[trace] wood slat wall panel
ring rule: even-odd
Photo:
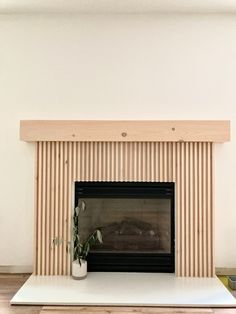
[[[176,275],[181,276],[210,277],[214,275],[213,247],[213,194],[212,143],[200,142],[179,143],[171,142],[36,142],[36,205],[35,258],[34,273],[41,275],[70,275],[70,255],[66,253],[66,247],[71,235],[71,221],[73,202],[73,181],[131,181],[154,182],[175,182],[176,204],[176,211],[175,215],[176,223]],[[63,240],[63,244],[57,246],[53,245],[53,239],[57,237]]]

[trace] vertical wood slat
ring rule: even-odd
[[[206,179],[207,181],[206,169],[205,156],[204,151],[206,151],[206,143],[202,143],[202,183],[201,187],[202,191],[201,193],[202,197],[201,201],[202,211],[202,219],[201,223],[202,235],[202,243],[205,243],[205,237],[207,230],[205,227],[206,215],[207,211],[206,210],[207,207],[205,206],[206,192]],[[206,266],[205,262],[207,257],[204,250],[202,248],[201,264],[202,262],[202,274],[201,272],[202,277],[205,277],[206,275]],[[211,229],[210,233],[212,233],[212,237],[214,237],[214,236]],[[211,193],[211,197],[212,197],[213,189],[212,189]],[[213,220],[214,222],[213,218],[211,223],[212,225],[213,227]],[[213,262],[213,254],[211,258],[212,260],[212,264]],[[211,150],[212,152],[212,147]]]
[[[189,230],[189,224],[190,226],[191,222],[189,219],[189,210],[190,212],[189,203],[189,180],[188,182],[189,174],[189,143],[186,143],[184,146],[185,165],[184,178],[184,191],[185,189],[184,198],[184,218],[185,232],[184,230],[185,238],[185,272],[189,274],[190,272],[190,265],[189,261],[190,255],[190,245],[189,241],[190,237]]]
[[[46,254],[45,250],[46,250],[45,246],[47,245],[46,232],[45,228],[46,226],[46,151],[47,153],[46,144],[48,143],[44,142],[42,144],[43,149],[42,168],[42,208],[41,206],[42,214],[42,222],[41,226],[42,242],[41,244],[42,248],[42,254],[41,261],[42,273],[45,274],[46,274],[46,268],[45,270],[46,264]]]
[[[54,194],[55,200],[55,221],[53,222],[55,225],[55,230],[54,237],[57,237],[59,233],[59,213],[58,209],[59,203],[59,142],[56,142],[55,145],[54,144],[52,145],[55,146],[55,156],[54,154],[55,162],[55,189],[51,192]],[[59,272],[59,249],[57,245],[55,248],[54,246],[54,254],[55,258],[54,265],[54,269],[52,273],[53,274],[58,274]]]
[[[194,268],[194,276],[198,277],[198,256],[197,252],[198,246],[198,163],[197,144],[196,146],[194,142],[194,179],[193,183],[194,193],[194,218],[193,216],[194,224]]]
[[[54,194],[55,186],[55,145],[52,145],[51,149],[50,164],[50,197],[51,195],[50,202],[50,208],[51,212],[50,223],[50,231],[49,246],[51,254],[50,263],[50,268],[49,273],[51,274],[53,271],[53,266],[55,258],[54,255],[54,250],[52,250],[52,243],[51,239],[55,238],[54,237],[55,231],[55,210],[56,210],[54,202],[55,200]]]
[[[177,275],[181,275],[181,268],[180,270],[181,265],[180,261],[181,251],[181,247],[179,239],[181,238],[180,233],[181,229],[180,222],[180,216],[179,214],[181,206],[180,179],[180,166],[179,168],[180,162],[180,143],[176,143],[175,147],[176,155],[176,161],[175,168],[176,176],[175,174],[176,181],[174,182],[178,182],[180,183],[175,185],[175,252],[176,256],[175,258],[176,262],[175,269]]]
[[[202,277],[202,270],[203,272],[202,263],[202,249],[203,251],[202,244],[202,200],[202,184],[203,186],[202,177],[202,143],[198,143],[198,153],[199,157],[198,164],[198,195],[199,199],[198,206],[198,231],[199,243],[197,251],[198,251],[198,261],[199,269],[198,276],[201,277]]]
[[[45,228],[46,228],[45,232],[46,242],[45,240],[46,262],[46,275],[49,275],[50,273],[50,253],[51,255],[50,246],[50,216],[51,212],[50,201],[51,196],[50,189],[50,166],[51,148],[51,144],[52,143],[48,142],[46,144],[46,193],[45,197],[46,203],[45,215],[46,219],[45,224],[46,225]]]
[[[212,143],[163,143],[155,142],[147,143],[137,142],[133,143],[119,142],[38,142],[36,146],[36,205],[35,256],[34,273],[41,275],[55,275],[70,274],[70,256],[66,252],[66,245],[71,235],[71,226],[73,181],[122,181],[175,182],[176,213],[175,211],[176,227],[175,233],[176,241],[176,275],[181,276],[197,276],[202,277],[214,275],[213,247],[213,186]],[[63,240],[63,245],[53,246],[53,239],[57,237]]]
[[[59,214],[59,228],[58,237],[59,239],[63,239],[63,201],[64,197],[63,192],[63,150],[63,143],[60,143],[59,148],[59,202],[58,206]],[[59,245],[59,258],[58,260],[59,264],[58,273],[59,275],[63,275],[63,245]]]
[[[207,169],[208,167],[207,178],[208,185],[207,194],[208,204],[207,208],[211,209],[212,210],[207,210],[207,213],[209,217],[208,222],[208,251],[210,255],[208,259],[208,273],[211,276],[215,275],[214,274],[214,266],[213,268],[214,262],[214,247],[212,239],[212,236],[214,239],[214,223],[213,225],[214,218],[214,214],[213,207],[214,209],[213,198],[213,191],[214,185],[213,187],[214,182],[213,177],[213,152],[212,143],[207,143]]]
[[[66,207],[67,214],[66,218],[67,230],[66,239],[70,240],[72,231],[71,232],[71,227],[72,203],[72,198],[73,174],[74,173],[73,166],[72,151],[73,153],[73,144],[75,143],[69,142],[68,145],[68,171],[67,198],[67,209]],[[67,261],[67,265],[66,274],[70,274],[71,256],[72,255],[68,254],[69,250],[66,249],[67,256],[66,254]],[[66,245],[68,245],[68,241],[67,240]]]
[[[192,277],[194,274],[194,269],[193,265],[194,259],[194,228],[193,224],[194,214],[194,183],[193,185],[194,180],[194,176],[193,171],[194,173],[193,162],[194,157],[193,154],[194,150],[193,143],[188,143],[190,144],[189,153],[189,176],[188,180],[189,190],[189,222],[190,220],[189,227],[189,241],[190,251],[189,256],[190,270],[190,276]]]
[[[62,216],[62,239],[64,240],[62,244],[63,258],[63,267],[62,274],[66,276],[67,270],[66,272],[67,266],[67,254],[66,250],[67,230],[68,229],[67,222],[67,216],[68,206],[67,202],[68,196],[68,146],[69,142],[65,142],[64,144],[63,142],[63,180],[62,185],[63,183],[63,189]]]
[[[42,158],[41,156],[42,150],[40,141],[36,143],[35,152],[35,201],[34,220],[34,224],[35,222],[34,229],[34,261],[33,259],[34,267],[34,274],[40,273],[41,271],[41,244],[40,240],[41,236],[40,232],[41,228],[41,182]]]
[[[181,247],[181,273],[184,273],[186,265],[185,264],[185,231],[186,227],[185,222],[185,181],[184,177],[185,163],[184,145],[180,144],[180,156],[181,160],[179,165],[180,169],[180,179],[179,183],[180,187],[180,201],[181,199],[179,211],[178,209],[180,220],[180,228],[181,236],[179,240]]]

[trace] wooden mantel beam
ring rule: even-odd
[[[225,142],[230,140],[230,121],[218,120],[168,120],[152,121],[148,120],[142,121],[130,121],[126,120],[122,121],[98,120],[64,120],[22,120],[20,123],[20,140],[29,142],[40,141],[96,141],[104,141],[137,142],[137,141],[148,142]]]

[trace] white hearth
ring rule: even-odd
[[[191,306],[200,307],[236,307],[236,300],[220,281],[217,277],[211,278],[190,278],[178,277],[173,274],[147,273],[111,273],[93,272],[88,274],[87,279],[78,281],[68,276],[31,276],[28,280],[12,299],[11,304],[69,305],[85,305],[128,306],[176,306],[187,307]]]

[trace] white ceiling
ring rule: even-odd
[[[102,13],[125,13],[123,14],[136,13],[236,13],[236,0],[0,0],[0,13],[6,14],[7,13],[86,13],[91,14]]]

